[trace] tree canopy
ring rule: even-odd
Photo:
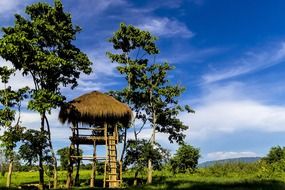
[[[173,172],[176,173],[184,173],[188,172],[192,173],[196,168],[198,164],[198,160],[200,157],[200,150],[190,145],[185,144],[181,144],[177,150],[176,153],[173,158],[170,159],[170,164]]]

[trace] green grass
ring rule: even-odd
[[[258,178],[253,175],[241,176],[232,177],[234,176],[214,177],[210,176],[204,177],[201,173],[193,174],[183,174],[173,175],[168,172],[155,172],[154,175],[153,185],[144,185],[145,181],[143,179],[141,184],[137,187],[132,187],[131,185],[133,181],[131,173],[126,173],[124,177],[125,186],[127,190],[150,189],[157,190],[161,189],[170,190],[225,190],[281,190],[285,189],[285,184],[282,178]],[[36,184],[38,181],[38,172],[14,172],[12,179],[12,187],[16,189],[20,185],[31,183]],[[80,172],[80,178],[81,188],[73,188],[78,189],[88,190],[90,171],[84,170]],[[59,179],[60,187],[64,188],[64,184],[66,179],[66,172],[59,172]],[[5,183],[6,178],[1,176],[0,179],[0,189],[4,189]],[[102,176],[97,176],[96,186],[102,186]],[[103,189],[101,188],[95,188],[98,189]]]

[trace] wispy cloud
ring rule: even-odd
[[[246,74],[252,73],[256,71],[270,67],[284,62],[285,60],[285,42],[283,42],[275,46],[265,47],[263,50],[259,51],[253,51],[244,53],[244,55],[236,59],[237,60],[230,61],[230,67],[216,71],[212,71],[209,73],[205,74],[202,78],[205,84],[206,83],[211,83],[235,77]]]
[[[181,46],[178,45],[171,48],[173,49],[167,50],[172,52],[171,55],[162,52],[162,53],[158,61],[167,61],[174,64],[185,63],[199,63],[204,62],[209,59],[213,57],[221,54],[227,51],[227,48],[216,47],[198,48]]]
[[[77,6],[73,6],[73,12],[76,18],[76,19],[80,19],[84,16],[85,17],[90,17],[92,16],[104,14],[104,12],[109,10],[111,9],[122,8],[128,6],[128,5],[127,1],[123,0],[78,0],[73,2],[73,4]]]
[[[194,33],[190,30],[188,28],[185,24],[175,19],[170,19],[165,17],[163,18],[151,18],[145,19],[144,23],[137,26],[140,28],[144,30],[147,30],[156,35],[164,37],[174,37],[172,36],[181,37],[190,38],[194,36]]]

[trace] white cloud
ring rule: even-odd
[[[31,77],[29,76],[22,76],[21,72],[20,71],[16,71],[15,75],[12,75],[10,78],[8,85],[9,85],[13,88],[12,89],[18,90],[16,89],[22,88],[26,86],[30,87],[31,89],[33,86],[33,82]],[[2,58],[0,56],[0,66],[6,66],[10,68],[12,68],[12,66],[10,62],[6,61]],[[3,86],[3,84],[0,85],[2,88]]]
[[[241,57],[234,61],[230,61],[233,63],[230,68],[224,69],[217,71],[210,71],[212,72],[206,74],[202,77],[204,82],[207,83],[211,83],[227,79],[245,74],[251,73],[261,69],[264,69],[270,67],[274,65],[279,64],[285,61],[285,42],[283,42],[274,47],[270,46],[265,48],[261,51],[257,52],[255,51],[251,52],[247,52]]]
[[[239,131],[245,131],[247,130],[269,132],[285,132],[284,124],[285,122],[285,107],[281,105],[274,105],[268,104],[249,96],[241,82],[237,84],[230,84],[226,86],[221,86],[215,85],[215,88],[207,87],[209,88],[196,103],[195,109],[196,113],[190,117],[189,114],[183,113],[180,118],[188,125],[190,126],[187,139],[202,140],[214,135],[232,133]]]
[[[21,1],[17,0],[1,0],[0,3],[0,15],[6,16],[5,15],[6,13],[17,10],[19,6],[21,3]]]
[[[155,35],[169,37],[174,37],[172,36],[181,37],[190,38],[194,36],[194,33],[188,29],[188,27],[183,23],[177,20],[171,19],[165,17],[163,18],[151,18],[145,19],[144,24],[140,24],[138,27],[144,30],[148,30],[149,31]]]
[[[119,65],[116,63],[111,63],[111,61],[107,58],[106,53],[107,51],[111,49],[108,45],[102,46],[100,50],[97,50],[97,52],[92,54],[90,52],[89,57],[92,60],[93,64],[94,77],[100,78],[102,76],[118,76],[118,73],[116,73],[116,67]],[[96,76],[99,75],[99,77]]]
[[[220,152],[212,152],[207,154],[206,157],[207,160],[220,160],[232,158],[249,157],[256,157],[259,155],[254,152],[249,151],[239,152],[222,152],[218,151]]]

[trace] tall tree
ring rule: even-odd
[[[123,102],[127,103],[136,114],[136,116],[130,125],[134,128],[134,136],[137,141],[137,135],[141,132],[136,130],[135,119],[144,119],[144,122],[146,122],[144,115],[141,113],[142,109],[142,102],[140,98],[141,95],[138,89],[138,83],[137,79],[144,74],[140,72],[147,66],[148,60],[144,57],[146,56],[158,54],[159,51],[155,44],[156,38],[152,36],[149,32],[138,29],[131,25],[127,25],[121,22],[119,30],[114,33],[113,37],[108,40],[113,44],[113,48],[116,50],[120,50],[123,52],[117,54],[109,52],[106,53],[112,62],[116,62],[120,65],[116,69],[123,75],[124,75],[127,82],[127,87],[126,87],[120,91],[112,92],[110,93],[115,96]],[[123,161],[124,155],[126,148],[127,132],[127,128],[124,128],[123,136],[124,143],[121,155],[121,161]]]
[[[82,29],[72,24],[71,15],[63,11],[63,6],[60,0],[54,0],[54,6],[44,3],[36,3],[30,6],[27,6],[25,11],[28,16],[23,17],[17,14],[15,16],[15,24],[13,27],[1,28],[4,33],[3,37],[0,41],[0,55],[5,59],[11,61],[15,68],[21,71],[25,75],[29,75],[33,78],[34,86],[32,90],[31,100],[29,101],[28,108],[38,112],[41,118],[40,131],[43,133],[47,131],[49,143],[54,163],[54,188],[56,188],[57,181],[56,168],[56,157],[52,147],[50,129],[47,117],[50,113],[52,109],[62,105],[65,99],[61,92],[61,86],[66,86],[70,85],[73,90],[77,85],[77,80],[80,76],[80,73],[90,74],[92,70],[90,62],[86,54],[83,53],[75,46],[71,43],[76,39],[76,34]],[[44,181],[44,172],[42,167],[40,167],[40,186],[43,187]],[[43,158],[39,157],[39,165],[42,166]]]
[[[27,98],[27,94],[28,88],[26,87],[19,89],[16,91],[12,90],[10,86],[7,86],[10,77],[15,71],[14,69],[10,69],[5,66],[0,68],[0,75],[1,81],[5,88],[0,90],[0,105],[2,108],[0,111],[0,127],[4,129],[4,133],[0,137],[1,144],[4,148],[4,155],[8,158],[9,162],[9,168],[7,178],[6,187],[10,187],[11,183],[11,179],[13,167],[14,158],[15,158],[14,148],[16,147],[16,143],[20,141],[24,128],[20,126],[20,118],[21,102],[25,98]],[[16,121],[16,112],[18,112],[18,117]],[[12,123],[15,122],[15,124]]]
[[[116,62],[120,64],[117,68],[121,74],[123,74],[128,82],[128,87],[117,93],[119,97],[131,106],[136,113],[136,118],[141,119],[145,122],[150,122],[152,128],[152,132],[150,140],[151,144],[155,145],[155,136],[156,132],[160,132],[169,134],[169,141],[171,142],[175,141],[179,143],[183,142],[184,136],[183,131],[187,130],[188,126],[184,125],[178,118],[178,114],[182,111],[195,112],[187,105],[184,107],[179,105],[178,98],[185,89],[177,85],[172,85],[168,79],[168,72],[174,68],[167,63],[159,64],[155,62],[155,57],[159,52],[159,51],[155,44],[156,38],[152,36],[149,32],[141,30],[130,25],[121,24],[120,28],[109,41],[113,43],[113,48],[116,50],[121,50],[122,53],[115,54],[109,52],[108,55],[111,59],[112,62]],[[152,183],[152,160],[149,158],[148,165],[148,183]],[[137,133],[134,127],[135,138],[137,138],[137,134],[141,131],[144,126],[144,124]]]

